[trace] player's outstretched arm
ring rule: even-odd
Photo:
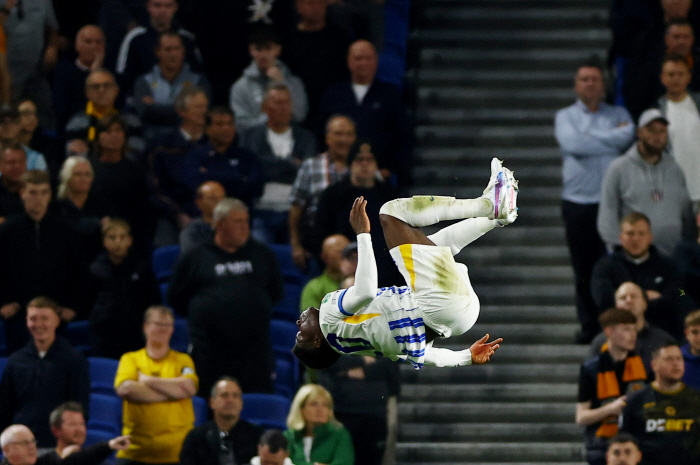
[[[462,366],[474,364],[483,364],[488,362],[502,341],[502,337],[487,344],[489,336],[488,334],[476,342],[468,349],[457,351],[441,348],[436,348],[429,344],[425,349],[425,356],[424,361],[425,365],[441,367],[449,367]]]
[[[370,230],[370,223],[365,209],[368,202],[362,197],[358,197],[354,203],[350,215],[350,224],[357,235],[358,253],[358,261],[354,286],[349,288],[342,298],[342,311],[349,313],[354,313],[372,302],[376,296],[378,281],[376,263],[373,251]]]

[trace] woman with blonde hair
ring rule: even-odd
[[[321,386],[316,384],[308,384],[301,387],[294,398],[287,420],[288,429],[283,433],[289,442],[290,458],[295,465],[354,465],[355,457],[351,436],[346,428],[336,420],[333,411],[333,400],[329,392]]]

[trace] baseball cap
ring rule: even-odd
[[[668,125],[669,121],[665,118],[661,111],[655,108],[651,108],[653,109],[648,109],[641,114],[638,121],[638,127],[644,127],[654,121],[659,120],[663,122],[664,124]]]
[[[357,251],[358,247],[357,242],[353,242],[344,247],[342,254],[343,258],[347,258],[353,253],[357,253]]]

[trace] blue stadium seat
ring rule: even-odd
[[[243,399],[244,405],[241,414],[241,418],[252,423],[259,425],[266,429],[273,428],[283,430],[287,428],[286,423],[286,419],[291,406],[291,402],[288,398],[274,394],[251,394],[243,394]]]
[[[2,375],[2,374],[7,363],[8,359],[4,357],[0,357],[0,379]]]
[[[76,321],[67,324],[65,335],[74,348],[85,355],[89,355],[90,348],[89,333],[89,322],[86,320],[82,321]]]
[[[180,249],[179,245],[171,245],[157,248],[153,253],[152,258],[152,269],[158,281],[162,282],[166,280],[171,276],[173,267],[180,253]]]
[[[207,422],[208,409],[208,405],[206,400],[201,397],[195,396],[192,397],[193,407],[195,416],[195,420],[194,427],[199,426]]]
[[[167,305],[167,294],[169,286],[169,282],[164,282],[166,283],[161,283],[159,286],[162,302],[165,305]]]
[[[108,395],[116,397],[116,393],[114,389],[114,382],[119,362],[113,359],[97,357],[88,358],[90,374],[91,388],[91,393]]]
[[[273,319],[270,323],[270,339],[272,344],[273,350],[287,351],[291,351],[296,342],[296,336],[299,331],[296,324],[286,321]]]
[[[296,322],[300,315],[299,304],[303,287],[295,284],[285,283],[284,286],[284,295],[281,301],[273,308],[273,316],[280,319],[291,322]]]
[[[189,340],[187,324],[187,320],[179,318],[175,320],[175,326],[173,335],[170,342],[171,349],[181,352],[188,352]]]
[[[287,397],[289,400],[293,398],[299,386],[299,369],[298,362],[295,357],[291,356],[291,360],[289,357],[279,356],[277,352],[275,352],[275,380],[274,387],[275,393]]]
[[[295,264],[292,258],[291,250],[291,246],[282,244],[268,244],[268,247],[276,253],[276,254],[285,283],[294,284],[301,287],[308,281],[307,277]]]
[[[6,343],[6,335],[4,323],[0,320],[0,356],[2,356],[6,355],[7,350]]]
[[[90,394],[89,421],[86,428],[90,429],[103,431],[113,435],[112,437],[120,435],[122,430],[121,423],[122,406],[123,404],[121,399],[113,396],[98,394]]]

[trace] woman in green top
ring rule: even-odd
[[[299,389],[293,401],[287,420],[288,429],[283,433],[289,442],[290,458],[295,465],[354,465],[355,458],[351,435],[335,418],[333,411],[333,400],[329,392],[321,386],[316,384],[307,384]]]

